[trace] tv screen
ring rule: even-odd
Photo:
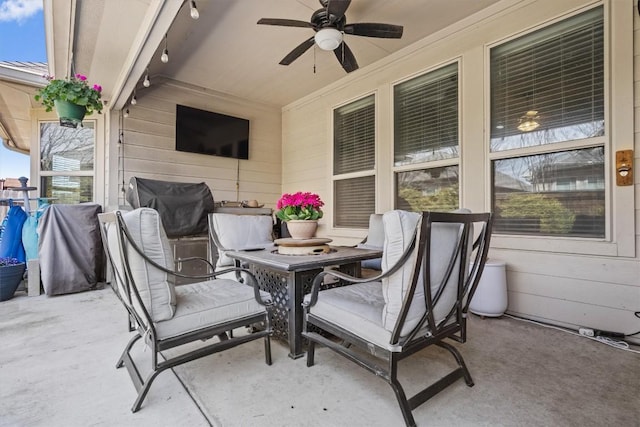
[[[176,150],[180,151],[243,159],[248,159],[249,153],[249,120],[184,106],[176,105]]]

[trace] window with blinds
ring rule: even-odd
[[[499,151],[593,137],[604,135],[604,41],[603,8],[599,7],[491,49],[491,151]]]
[[[399,84],[394,87],[394,166],[419,163],[436,160],[455,158],[459,156],[458,143],[458,64],[454,63]]]
[[[334,153],[333,157],[334,201],[334,227],[367,228],[370,214],[375,213],[375,95],[370,95],[334,110]]]
[[[375,213],[375,176],[361,177],[334,181],[334,192],[335,196],[334,213],[334,222],[336,227],[363,228],[368,228],[370,214]]]
[[[374,169],[375,164],[375,111],[374,94],[334,110],[334,175]]]
[[[494,214],[494,232],[504,234],[605,238],[606,199],[605,170],[605,125],[604,36],[603,7],[596,8],[490,49],[491,99],[491,134],[492,210]],[[556,150],[553,145],[562,142]]]

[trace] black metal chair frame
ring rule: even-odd
[[[318,274],[313,282],[310,301],[305,305],[303,336],[309,340],[307,355],[307,366],[313,366],[315,345],[320,344],[329,348],[386,381],[394,391],[407,426],[416,426],[411,411],[462,377],[470,388],[474,383],[462,356],[456,348],[443,340],[448,338],[461,343],[466,342],[466,318],[469,304],[478,285],[488,255],[492,223],[491,213],[447,213],[423,212],[420,230],[420,238],[416,239],[417,229],[411,243],[394,266],[380,275],[365,279],[355,278],[336,271],[329,270]],[[417,244],[418,252],[412,282],[404,300],[390,343],[401,350],[394,351],[381,347],[313,315],[310,310],[317,301],[319,291],[325,275],[330,275],[351,283],[363,283],[380,280],[392,274],[406,263]],[[454,370],[408,399],[397,375],[399,361],[429,346],[434,344],[448,351],[456,360],[458,367]],[[437,249],[430,246],[432,223],[452,223],[461,225],[457,248],[447,268],[447,272],[436,293],[432,295],[429,271],[430,252]],[[465,260],[474,251],[473,265],[467,275],[465,270],[466,262],[460,262],[459,279],[457,285],[457,299],[454,306],[443,321],[436,325],[432,308],[442,295],[442,285],[446,284],[453,271],[457,259]],[[400,336],[417,286],[423,286],[427,311],[407,336]],[[473,224],[482,224],[479,234],[472,246],[470,243]],[[316,327],[339,338],[341,342],[334,341],[318,333]],[[358,347],[376,358],[375,362],[358,351]],[[419,271],[422,270],[423,283],[418,283]]]
[[[232,267],[225,270],[204,275],[188,275],[167,269],[148,258],[132,239],[120,212],[98,214],[103,242],[113,275],[111,286],[128,313],[128,332],[136,332],[124,349],[116,364],[116,369],[125,365],[138,394],[132,408],[132,413],[139,410],[155,378],[163,371],[208,355],[214,354],[253,340],[264,338],[265,361],[268,366],[272,364],[270,341],[272,330],[268,313],[271,303],[262,301],[255,277],[248,270]],[[162,339],[158,338],[154,324],[140,296],[132,275],[128,259],[129,248],[133,249],[150,265],[170,275],[186,278],[209,280],[219,275],[232,271],[245,272],[253,288],[256,300],[267,308],[266,312],[194,330],[178,336]],[[144,380],[130,354],[133,345],[143,337],[151,349],[151,372]],[[117,226],[120,251],[119,255],[123,261],[124,278],[114,266],[113,256],[110,252],[105,228],[108,223],[115,223]],[[160,352],[196,341],[204,341],[217,336],[220,340],[166,359]],[[264,324],[263,328],[247,335],[235,337],[226,334],[236,328],[249,327],[255,324]],[[213,269],[210,262],[201,258],[183,258],[179,262],[206,262]],[[120,282],[126,291],[122,296],[113,280]],[[134,300],[140,308],[141,313],[132,308]],[[160,353],[163,361],[157,361]]]

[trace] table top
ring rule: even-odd
[[[378,258],[382,256],[382,251],[362,248],[335,246],[337,247],[332,247],[330,252],[325,254],[303,255],[285,255],[277,253],[277,248],[271,248],[259,250],[241,251],[229,251],[225,254],[231,258],[243,261],[265,266],[284,271],[297,271],[308,270],[327,266],[347,264],[364,260]]]

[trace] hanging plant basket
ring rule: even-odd
[[[10,265],[0,266],[0,301],[4,301],[13,298],[15,292],[23,277],[26,267],[25,263]]]
[[[61,126],[68,127],[77,128],[78,125],[82,123],[86,113],[86,107],[66,101],[59,100],[55,100],[54,103],[58,117],[59,117],[60,123]]]

